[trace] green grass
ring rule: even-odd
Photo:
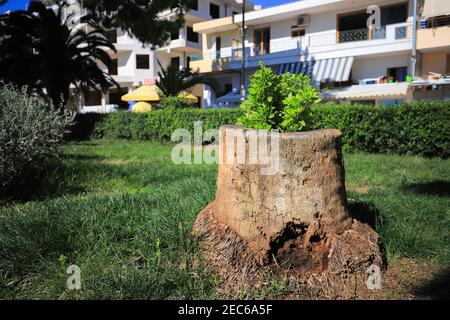
[[[173,165],[170,159],[171,145],[146,142],[118,141],[91,141],[82,143],[71,143],[65,146],[62,164],[52,167],[47,177],[31,190],[24,190],[20,201],[4,201],[0,205],[0,298],[55,298],[72,299],[105,298],[119,299],[218,298],[217,280],[201,268],[201,259],[190,233],[196,214],[214,198],[217,166]],[[450,164],[448,160],[388,155],[346,154],[345,161],[351,211],[368,220],[376,216],[376,225],[390,259],[403,256],[431,261],[438,264],[448,264],[450,260],[450,219],[448,191],[450,184]],[[75,292],[65,289],[67,266],[75,264],[81,268],[82,290]],[[275,289],[266,294],[276,295],[280,286],[274,279]]]

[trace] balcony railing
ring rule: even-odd
[[[342,31],[339,32],[339,43],[351,42],[356,41],[374,40],[381,39],[386,39],[386,27],[384,27],[380,29],[374,29],[373,31],[369,31],[367,28],[361,29]]]
[[[191,55],[189,56],[191,61],[198,61],[206,59],[211,59],[211,60],[223,58],[228,58],[232,57],[232,54],[234,50],[230,47],[226,48],[224,48],[220,50],[211,50],[206,53],[208,54],[199,54]]]
[[[294,39],[284,39],[282,40],[272,39],[270,43],[270,47],[267,53],[261,54],[261,51],[253,47],[245,47],[245,57],[250,59],[265,56],[280,56],[284,54],[297,55],[309,50],[320,51],[322,47],[325,50],[338,49],[341,44],[346,47],[352,42],[357,42],[377,40],[395,41],[407,39],[411,39],[411,29],[409,24],[401,23],[400,24],[388,25],[378,30],[369,31],[368,29],[361,29],[338,32],[326,32],[318,34],[307,35],[303,37]],[[206,59],[231,58],[231,61],[241,61],[243,56],[241,47],[237,48],[230,48],[224,48],[219,51],[211,51],[204,55],[197,55],[191,56],[191,61],[196,61]],[[367,45],[362,43],[354,45]]]

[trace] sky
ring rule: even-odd
[[[0,13],[4,13],[5,11],[12,10],[24,9],[26,8],[26,4],[29,0],[9,0],[7,4],[1,7],[0,8]],[[253,0],[253,3],[260,5],[264,7],[268,7],[277,5],[292,2],[296,0]]]

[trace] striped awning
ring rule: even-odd
[[[313,81],[318,82],[343,82],[349,80],[352,67],[354,61],[354,57],[343,57],[341,58],[334,58],[318,60],[312,60],[304,62],[289,63],[280,65],[279,74],[285,73],[289,72],[293,74],[297,74],[302,73],[310,76]]]
[[[311,75],[313,70],[314,65],[314,61],[308,61],[306,62],[301,62],[289,63],[280,65],[279,70],[279,74],[289,73],[294,74],[299,74],[301,73],[307,75]]]
[[[330,100],[357,100],[380,99],[405,99],[408,93],[409,83],[404,82],[402,83],[374,84],[370,85],[356,85],[349,87],[337,89],[330,90],[326,90],[322,91],[321,95],[323,99]]]

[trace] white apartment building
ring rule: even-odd
[[[248,12],[245,16],[246,34],[244,55],[242,53],[241,31],[242,14],[194,24],[194,31],[202,34],[203,47],[202,56],[192,56],[191,67],[214,77],[221,84],[224,96],[219,97],[207,87],[203,88],[203,103],[204,107],[217,106],[236,106],[239,102],[239,96],[242,60],[244,56],[246,68],[245,84],[248,85],[250,76],[254,73],[260,61],[269,66],[277,73],[308,73],[315,85],[323,89],[324,97],[343,100],[360,101],[383,104],[390,104],[406,100],[408,87],[406,81],[411,73],[413,5],[413,0],[302,0],[286,4]],[[367,29],[367,8],[371,5],[378,5],[381,10],[381,29]]]
[[[243,58],[245,56],[245,84],[248,88],[250,76],[256,71],[260,61],[273,69],[275,73],[307,73],[316,86],[321,89],[324,99],[361,102],[388,105],[416,99],[411,93],[411,84],[405,81],[411,76],[411,66],[413,43],[413,0],[302,0],[263,9],[247,1],[245,19],[246,33],[244,55],[242,48],[242,0],[198,0],[192,2],[185,16],[185,24],[164,47],[154,49],[146,47],[120,30],[109,32],[110,40],[116,45],[117,53],[110,52],[115,63],[111,71],[122,88],[121,93],[113,87],[105,96],[94,92],[83,104],[87,106],[99,106],[105,111],[108,104],[124,105],[120,98],[125,93],[143,84],[155,81],[160,70],[158,60],[165,67],[171,63],[197,70],[217,80],[222,92],[216,94],[209,87],[198,85],[191,92],[197,96],[201,107],[232,107],[240,104],[241,71]],[[418,24],[416,77],[428,78],[430,73],[450,73],[450,0],[418,0]],[[367,28],[368,7],[375,5],[380,8],[380,29]],[[170,20],[175,16],[167,12],[160,16]],[[436,93],[423,94],[434,98]],[[419,89],[425,91],[423,85]]]
[[[110,71],[121,88],[121,92],[116,88],[111,88],[107,94],[103,94],[93,91],[82,103],[87,109],[105,111],[112,105],[124,106],[128,105],[121,100],[121,96],[145,83],[150,83],[155,81],[160,71],[159,61],[165,69],[171,63],[179,64],[180,68],[189,67],[191,56],[202,53],[202,36],[193,30],[193,25],[200,22],[232,16],[242,10],[242,5],[235,0],[192,0],[185,15],[185,24],[179,31],[171,35],[171,39],[164,47],[152,48],[143,45],[136,39],[131,38],[127,33],[121,30],[113,30],[108,33],[108,38],[115,45],[117,52],[109,51],[114,63]],[[203,86],[193,88],[192,94],[198,96],[200,106],[203,100]],[[175,13],[163,12],[160,19],[175,19]],[[254,9],[254,5],[249,0],[245,8],[250,11]],[[72,11],[81,9],[73,7]]]

